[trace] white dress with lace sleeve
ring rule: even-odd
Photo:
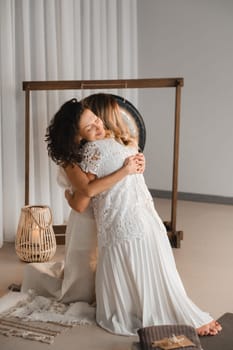
[[[188,298],[178,273],[167,233],[162,221],[155,210],[153,200],[145,183],[143,175],[129,175],[110,189],[98,195],[91,200],[97,225],[98,249],[98,262],[96,276],[96,297],[97,305],[96,318],[99,325],[111,332],[128,335],[136,334],[138,328],[152,325],[173,324],[177,323],[191,325],[197,328],[211,321],[212,317],[207,313],[202,311]],[[94,174],[98,177],[108,175],[122,166],[125,158],[135,153],[135,149],[120,144],[113,139],[106,139],[87,143],[84,147],[83,159],[80,165],[83,170]]]

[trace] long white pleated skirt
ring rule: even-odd
[[[176,267],[172,250],[167,235],[164,230],[155,232],[149,229],[145,237],[141,239],[135,238],[132,240],[127,240],[112,246],[102,248],[99,257],[96,282],[97,308],[97,323],[102,327],[111,332],[124,335],[131,335],[136,334],[138,328],[154,325],[179,324],[184,324],[193,326],[197,328],[212,321],[212,317],[207,313],[200,310],[189,298],[186,293]]]

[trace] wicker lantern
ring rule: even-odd
[[[21,213],[16,236],[15,243],[15,249],[18,256],[21,260],[28,262],[40,262],[49,261],[54,255],[56,251],[56,240],[52,225],[52,216],[51,209],[47,206],[26,206],[21,209]]]

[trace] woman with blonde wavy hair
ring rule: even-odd
[[[136,335],[139,328],[155,325],[178,324],[184,324],[195,327],[199,335],[214,335],[221,331],[221,327],[208,313],[201,310],[189,299],[178,273],[166,229],[154,206],[153,200],[145,183],[142,172],[138,167],[136,171],[102,192],[81,199],[77,190],[72,193],[66,192],[66,197],[71,207],[76,210],[85,212],[91,202],[97,227],[98,253],[98,260],[96,274],[96,319],[98,324],[105,329],[116,334],[129,335]],[[120,132],[116,137],[106,129],[104,122],[86,105],[75,100],[70,100],[64,106],[65,112],[60,110],[52,121],[48,129],[47,136],[49,155],[56,163],[71,164],[77,160],[78,164],[91,180],[96,181],[121,168],[126,157],[131,157],[137,154],[138,150],[133,139],[128,133]],[[59,134],[63,135],[63,141],[66,146],[63,153],[57,138]],[[75,120],[75,128],[72,124],[70,119]],[[67,122],[67,115],[70,121]]]
[[[111,133],[118,142],[123,143],[127,145],[131,144],[138,145],[138,141],[139,131],[134,123],[133,119],[130,120],[131,126],[122,118],[123,113],[114,95],[103,93],[97,93],[84,98],[83,102],[83,106],[90,109],[93,113],[102,119],[104,124],[105,129],[111,132]],[[131,131],[133,127],[133,132]]]

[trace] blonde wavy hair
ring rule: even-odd
[[[138,137],[134,135],[131,135],[128,125],[124,121],[121,114],[120,107],[113,95],[105,93],[97,93],[88,96],[82,100],[83,107],[92,110],[92,112],[100,118],[101,118],[107,131],[106,136],[109,137],[114,137],[118,142],[122,144],[127,145],[138,146]]]

